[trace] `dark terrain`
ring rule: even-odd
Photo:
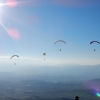
[[[77,82],[69,83],[65,82],[67,83],[63,82],[65,83],[57,82],[48,82],[40,80],[18,80],[11,79],[9,80],[0,80],[0,100],[74,100],[74,98],[77,94],[80,98],[80,100],[99,100],[100,98],[96,97],[96,95],[91,92],[91,89],[89,89],[83,85],[83,82]]]
[[[65,65],[61,67],[32,67],[30,71],[28,71],[32,74],[28,75],[24,75],[20,70],[19,73],[4,72],[0,72],[0,100],[74,100],[74,98],[77,94],[80,98],[80,100],[99,100],[100,98],[96,96],[97,91],[99,94],[100,92],[100,78],[99,80],[100,75],[99,68],[100,70],[100,65],[92,66],[84,66],[72,65],[70,65],[66,67]]]

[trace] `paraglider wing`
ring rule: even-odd
[[[90,44],[95,43],[93,42],[98,42],[96,43],[100,44],[100,42],[96,41],[91,41]]]
[[[46,56],[46,53],[43,53],[43,56]]]
[[[14,57],[18,57],[19,59],[19,56],[17,55],[13,55],[13,57],[12,55],[10,59],[12,59]]]
[[[66,44],[66,42],[62,40],[59,40],[54,43],[55,44],[58,42],[62,42]]]

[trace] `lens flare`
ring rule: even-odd
[[[100,93],[97,92],[96,94],[99,98],[100,97]]]
[[[8,29],[7,31],[10,37],[14,39],[20,39],[20,35],[17,29]]]
[[[15,7],[17,5],[17,1],[15,0],[6,0],[7,5],[11,7]]]

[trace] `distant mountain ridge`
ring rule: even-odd
[[[100,78],[100,64],[96,65],[87,65],[71,64],[59,64],[61,65],[54,66],[50,67],[52,66],[29,66],[25,67],[27,66],[21,66],[18,70],[17,65],[15,68],[17,68],[16,70],[9,72],[5,71],[7,72],[0,72],[0,79],[5,77],[10,79],[15,77],[18,78],[23,78],[23,76],[25,80],[25,78],[29,79],[33,79],[48,80],[52,80],[56,82],[59,80],[61,81],[72,80],[87,80],[96,79]]]

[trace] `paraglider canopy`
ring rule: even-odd
[[[91,44],[95,42],[99,44],[100,44],[100,42],[96,41],[91,41],[90,44]]]
[[[18,57],[19,59],[19,56],[17,55],[13,55],[13,57],[12,55],[10,59],[12,59],[14,57]]]
[[[46,53],[43,53],[44,56],[46,56]]]
[[[66,42],[62,40],[58,40],[53,44],[56,44],[58,42],[62,42],[66,44]]]

